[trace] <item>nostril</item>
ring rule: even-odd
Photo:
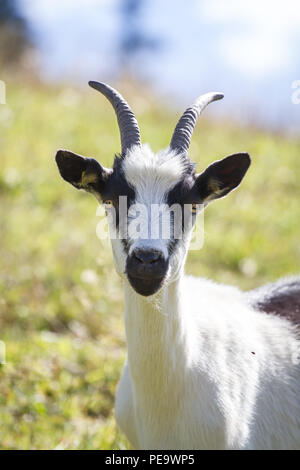
[[[134,257],[140,262],[146,265],[153,264],[154,264],[162,258],[162,254],[160,251],[154,250],[147,250],[135,249],[133,252]]]

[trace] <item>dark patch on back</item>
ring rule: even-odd
[[[270,284],[256,290],[249,292],[250,300],[251,305],[257,309],[266,313],[275,314],[290,320],[297,325],[300,325],[300,278],[291,278],[287,279],[281,280],[273,284]]]

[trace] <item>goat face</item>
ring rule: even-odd
[[[114,106],[117,113],[121,133],[122,155],[115,158],[112,170],[102,167],[97,161],[63,150],[57,152],[56,161],[62,177],[78,189],[83,189],[94,194],[105,207],[110,227],[110,233],[116,234],[111,238],[116,269],[130,284],[137,293],[144,296],[154,295],[165,284],[174,280],[179,273],[184,263],[193,226],[195,222],[198,205],[204,206],[214,199],[222,197],[239,185],[250,164],[250,156],[246,153],[235,154],[212,164],[200,175],[196,175],[194,166],[187,157],[186,132],[182,132],[181,119],[176,128],[169,148],[155,155],[147,145],[141,145],[138,126],[132,112],[125,101],[116,91],[100,83],[99,90],[107,96]],[[204,95],[204,106],[208,103],[208,95]],[[188,119],[185,112],[183,121],[185,126]],[[203,107],[203,98],[196,102]],[[125,114],[130,121],[122,122]]]
[[[192,185],[194,180],[194,167],[185,159],[171,151],[162,152],[157,155],[153,154],[148,146],[135,147],[123,158],[115,160],[114,172],[119,175],[117,179],[122,179],[122,185],[115,185],[115,187],[127,187],[126,193],[129,199],[128,204],[119,205],[117,217],[119,224],[119,231],[124,257],[120,267],[120,259],[116,259],[116,264],[125,274],[132,287],[140,294],[146,296],[151,295],[158,291],[163,284],[174,277],[182,264],[187,247],[186,236],[192,227],[185,231],[183,225],[185,220],[187,226],[187,218],[183,215],[184,195]],[[119,245],[114,252],[120,254],[121,250]],[[112,244],[121,244],[117,238]],[[110,193],[108,197],[111,202]]]

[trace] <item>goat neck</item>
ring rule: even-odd
[[[169,401],[176,398],[174,393],[176,389],[176,397],[180,392],[178,382],[179,371],[185,371],[188,358],[188,331],[181,307],[182,302],[181,277],[163,288],[160,293],[150,299],[140,296],[125,282],[125,324],[128,352],[128,363],[136,397],[139,402],[144,401],[140,406],[148,406],[153,399],[153,406],[158,406],[156,396],[164,397]],[[170,388],[173,394],[169,394]]]

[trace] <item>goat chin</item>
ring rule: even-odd
[[[147,297],[151,296],[157,293],[160,288],[162,287],[164,278],[157,278],[151,279],[137,278],[129,276],[128,275],[128,279],[130,283],[133,288],[137,293],[138,294]]]

